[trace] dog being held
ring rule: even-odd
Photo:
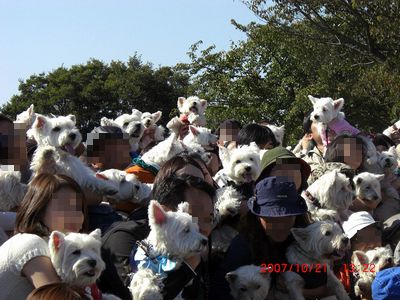
[[[71,233],[66,235],[61,232],[55,231],[52,232],[49,239],[49,247],[52,264],[61,280],[73,286],[83,288],[87,296],[91,296],[91,299],[103,299],[116,300],[120,298],[113,295],[105,294],[101,295],[101,298],[95,298],[99,291],[96,285],[96,281],[100,276],[102,272],[105,268],[105,264],[101,257],[101,233],[100,229],[96,229],[89,234]]]
[[[227,273],[225,277],[229,284],[231,291],[232,297],[236,300],[265,300],[268,294],[270,288],[271,282],[270,272],[263,272],[260,266],[250,265],[246,265],[240,267],[234,271]]]
[[[326,148],[329,142],[326,133],[327,127],[335,132],[335,135],[345,134],[352,135],[356,135],[360,133],[360,131],[354,127],[349,124],[345,119],[345,115],[341,110],[344,104],[344,99],[342,98],[335,100],[329,97],[321,98],[316,98],[310,95],[308,97],[313,105],[313,111],[311,114],[311,120],[318,123],[318,131],[321,137],[324,147]]]
[[[302,292],[302,288],[308,288],[308,284],[313,284],[313,282],[307,281],[307,275],[313,270],[327,278],[322,278],[326,283],[327,289],[336,296],[338,300],[350,299],[343,285],[337,278],[331,269],[330,262],[334,257],[340,258],[344,256],[350,245],[349,240],[344,234],[341,228],[336,222],[328,221],[319,221],[309,225],[305,228],[292,228],[291,231],[295,240],[288,248],[286,254],[288,264],[299,265],[302,269],[307,266],[307,272],[303,272],[295,273],[296,270],[288,271],[282,273],[291,299],[301,300],[305,299]],[[320,273],[314,269],[321,265]],[[314,276],[311,280],[315,280]]]
[[[385,176],[382,174],[375,174],[367,172],[362,172],[353,178],[355,189],[355,194],[357,198],[363,200],[376,201],[380,202],[382,200],[381,191],[381,182]]]
[[[10,211],[14,209],[19,206],[21,202],[25,195],[27,188],[26,184],[21,183],[21,175],[20,171],[4,171],[0,170],[0,211]]]
[[[118,189],[118,193],[117,193],[108,197],[118,201],[129,201],[133,203],[143,204],[144,200],[148,199],[151,193],[151,187],[148,185],[139,181],[135,175],[116,169],[109,169],[104,171],[96,173],[96,176],[103,179],[108,180]]]
[[[192,216],[188,214],[189,206],[188,202],[180,203],[176,212],[169,211],[165,211],[157,201],[151,200],[149,206],[148,211],[150,230],[149,236],[142,242],[135,255],[135,262],[137,262],[138,270],[133,274],[130,289],[132,293],[133,300],[158,299],[162,299],[161,291],[163,285],[158,285],[165,276],[165,272],[179,268],[185,258],[202,252],[205,248],[207,244],[207,238],[200,233],[198,224],[193,220]],[[170,262],[166,264],[162,262],[166,259]]]
[[[189,124],[189,132],[182,141],[190,150],[190,152],[194,152],[199,154],[204,162],[208,164],[210,157],[206,152],[206,148],[213,147],[216,145],[218,138],[216,135],[212,134],[210,129],[203,127],[196,127]]]
[[[38,143],[38,147],[34,153],[30,168],[36,173],[47,172],[66,175],[72,177],[82,187],[88,187],[101,193],[109,195],[115,194],[118,190],[111,184],[104,180],[96,178],[95,174],[89,167],[85,166],[81,160],[75,156],[75,149],[80,143],[82,138],[80,132],[75,126],[75,116],[72,115],[49,118],[38,114],[32,128],[28,131]],[[51,171],[46,169],[46,165],[52,165]]]
[[[376,273],[384,269],[389,268],[394,266],[393,252],[389,244],[384,247],[376,247],[375,249],[369,250],[365,252],[358,250],[354,251],[351,260],[354,273],[355,277],[358,278],[356,283],[354,289],[356,296],[367,295],[371,295],[371,287],[372,283],[376,276]]]
[[[200,99],[199,97],[195,96],[191,96],[186,99],[185,97],[179,97],[177,102],[177,106],[180,113],[180,117],[175,117],[168,122],[167,128],[171,130],[177,134],[179,133],[179,129],[183,124],[199,126],[203,127],[206,126],[206,120],[204,114],[207,107],[208,102],[204,99]]]
[[[397,190],[393,187],[393,183],[398,182],[398,178],[395,174],[395,172],[398,167],[398,159],[399,159],[397,154],[396,147],[392,146],[386,151],[384,151],[378,154],[378,162],[381,169],[385,176],[384,180],[382,180],[382,187],[386,195],[393,198],[400,200],[399,194]]]
[[[354,193],[348,177],[337,170],[333,170],[326,173],[319,178],[302,193],[302,196],[305,200],[312,217],[315,220],[329,220],[342,222],[348,219],[348,209],[352,202],[354,197]]]
[[[131,151],[137,151],[139,147],[139,142],[143,135],[145,129],[142,123],[141,117],[142,113],[136,109],[132,109],[132,114],[125,114],[118,116],[115,120],[109,119],[105,117],[101,118],[101,126],[115,126],[121,128],[124,132],[128,134],[129,138],[129,142],[131,146]]]

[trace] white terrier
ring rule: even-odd
[[[110,181],[118,189],[118,193],[115,194],[109,197],[118,201],[129,201],[135,203],[142,204],[144,200],[148,199],[151,193],[151,187],[144,183],[140,182],[134,174],[129,174],[123,171],[116,169],[110,169],[97,173],[96,176]]]
[[[167,123],[167,128],[174,132],[178,134],[180,127],[184,124],[189,124],[197,126],[206,126],[206,120],[204,114],[207,107],[208,102],[204,99],[200,99],[200,98],[196,96],[192,96],[187,98],[183,97],[179,97],[177,103],[178,109],[181,114],[180,117],[175,117]]]
[[[389,268],[394,266],[393,252],[389,244],[385,247],[378,247],[374,249],[365,252],[358,250],[354,251],[351,260],[352,264],[353,265],[349,266],[353,268],[352,272],[357,275],[358,279],[354,287],[355,294],[358,296],[369,294],[371,293],[371,286],[374,279],[375,279],[376,273],[384,269]]]
[[[355,187],[355,194],[358,199],[363,199],[371,201],[382,201],[381,190],[381,182],[385,176],[381,173],[380,175],[367,172],[363,172],[353,178],[353,180]]]
[[[74,155],[75,149],[81,142],[81,135],[79,131],[75,126],[75,116],[72,115],[50,118],[37,114],[36,120],[29,131],[37,142],[38,146],[33,156],[30,168],[36,173],[43,171],[44,167],[48,162],[52,162],[54,169],[51,173],[63,174],[72,177],[81,187],[89,187],[102,193],[110,195],[114,194],[119,191],[112,185],[105,180],[97,179],[94,172],[91,169],[84,165],[82,161]]]
[[[21,202],[25,195],[27,188],[26,184],[21,183],[21,175],[19,171],[0,171],[0,211],[9,211],[19,206]]]
[[[270,272],[262,272],[262,268],[258,266],[252,265],[246,265],[241,267],[240,267],[234,271],[227,273],[225,277],[229,284],[231,290],[231,294],[235,300],[265,300],[268,294],[270,287],[271,283]]]
[[[144,127],[144,133],[140,142],[140,148],[143,149],[152,141],[159,142],[165,139],[164,135],[165,133],[165,129],[162,125],[157,126],[156,122],[157,123],[160,119],[162,115],[162,111],[158,111],[154,113],[151,113],[147,112],[141,113],[141,120]]]
[[[324,174],[318,179],[302,193],[302,197],[304,198],[314,220],[327,220],[338,221],[340,222],[346,220],[348,216],[348,209],[351,204],[354,197],[354,193],[351,186],[349,177],[348,178],[337,170],[333,170]]]
[[[291,231],[295,240],[287,249],[286,256],[289,264],[293,266],[292,271],[282,273],[286,283],[290,295],[290,299],[305,300],[302,291],[305,281],[301,275],[305,274],[306,272],[296,273],[296,265],[299,265],[301,269],[308,268],[308,271],[312,269],[318,268],[318,263],[321,267],[321,274],[326,271],[327,279],[327,289],[336,296],[338,300],[350,299],[345,289],[341,283],[336,277],[329,265],[330,261],[333,257],[343,257],[349,246],[349,240],[344,234],[342,230],[337,223],[329,221],[318,221],[304,228],[292,228]]]
[[[351,135],[356,135],[360,133],[360,131],[349,124],[345,119],[344,113],[340,111],[342,110],[344,103],[344,99],[342,98],[335,100],[331,98],[327,97],[323,98],[316,98],[310,95],[308,97],[313,105],[313,111],[311,114],[311,120],[318,123],[318,130],[322,139],[325,148],[329,142],[326,135],[326,131],[327,127],[335,132],[336,135],[344,134],[345,133]]]
[[[185,151],[185,147],[182,142],[178,141],[176,133],[171,133],[171,135],[163,141],[159,143],[142,155],[141,159],[147,164],[155,166],[158,169],[167,161],[171,158],[184,151]]]
[[[174,269],[179,268],[184,258],[202,252],[207,244],[207,238],[199,232],[198,224],[193,220],[192,216],[187,213],[189,204],[187,202],[179,204],[177,213],[170,211],[166,212],[156,200],[150,201],[148,212],[150,229],[149,236],[145,239],[135,256],[136,260],[139,250],[146,255],[138,255],[143,259],[139,264],[137,272],[133,274],[130,288],[132,293],[133,299],[162,299],[161,292],[162,286],[156,286],[153,284],[159,282],[166,274],[160,265],[159,257],[164,257],[169,259],[176,263]],[[153,272],[148,272],[150,268]]]
[[[57,231],[52,232],[49,239],[49,247],[52,263],[58,275],[62,281],[67,283],[72,286],[85,288],[85,292],[89,297],[93,292],[100,293],[95,283],[105,268],[105,264],[101,257],[101,233],[100,229],[96,229],[89,234],[71,233],[66,235]],[[108,300],[115,300],[120,298],[113,295],[103,294],[101,299]]]
[[[24,124],[27,131],[28,130],[29,130],[34,122],[36,118],[36,114],[34,111],[34,104],[31,104],[29,108],[16,116],[16,121],[15,119],[14,123]],[[28,138],[32,138],[32,136],[28,135]]]
[[[224,147],[219,147],[219,154],[225,173],[231,181],[238,185],[251,182],[256,180],[261,173],[260,158],[259,154],[260,150],[255,142],[253,142],[249,145],[244,145],[237,147],[239,148],[228,149]]]
[[[283,140],[285,132],[285,128],[284,125],[280,126],[280,127],[273,125],[267,124],[269,125],[266,125],[273,133],[278,144],[282,146],[283,144]]]
[[[182,141],[190,150],[190,152],[194,152],[200,155],[204,162],[209,162],[210,158],[205,151],[205,148],[215,146],[217,142],[218,138],[216,135],[212,134],[210,129],[203,127],[196,127],[189,124],[189,132]]]
[[[124,114],[118,117],[114,120],[103,117],[101,120],[101,126],[116,126],[122,129],[122,131],[128,134],[129,138],[129,142],[131,146],[131,151],[136,151],[139,147],[139,142],[143,135],[144,131],[144,127],[142,123],[141,116],[141,112],[135,109],[132,109],[132,114]]]

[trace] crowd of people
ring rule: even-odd
[[[208,241],[204,251],[185,258],[180,267],[167,272],[163,282],[161,294],[164,299],[173,299],[179,295],[184,299],[241,299],[233,293],[227,274],[245,265],[261,266],[287,263],[287,249],[296,239],[292,229],[305,228],[316,221],[311,216],[304,195],[308,187],[328,172],[335,170],[349,178],[351,192],[356,196],[354,178],[367,170],[367,147],[364,139],[358,136],[344,135],[332,136],[326,150],[315,121],[308,115],[303,122],[304,133],[296,147],[284,147],[265,121],[245,125],[235,120],[224,120],[214,133],[218,138],[217,142],[204,148],[207,157],[185,149],[155,168],[139,160],[155,143],[133,150],[122,128],[115,126],[101,126],[88,133],[85,143],[76,148],[74,155],[95,172],[116,169],[135,174],[140,181],[151,187],[151,194],[139,204],[128,201],[115,201],[112,196],[81,186],[73,178],[56,172],[52,162],[45,163],[40,172],[33,173],[30,166],[36,147],[35,141],[26,137],[26,128],[20,127],[6,116],[0,115],[1,172],[16,171],[20,173],[20,183],[26,185],[22,201],[9,210],[0,212],[0,299],[88,299],[84,290],[61,281],[50,259],[49,236],[53,231],[89,233],[98,228],[102,230],[101,255],[106,267],[96,283],[101,293],[114,295],[123,299],[131,299],[130,282],[136,267],[134,258],[140,242],[148,236],[150,231],[148,211],[149,200],[155,199],[165,211],[177,211],[180,202],[189,202],[189,212]],[[387,266],[375,274],[371,286],[359,292],[355,291],[358,274],[351,271],[353,253],[362,253],[387,246],[393,253],[400,239],[400,199],[391,199],[390,187],[400,193],[400,174],[398,166],[394,173],[384,175],[380,189],[381,196],[374,200],[353,196],[345,221],[336,221],[349,241],[345,253],[331,259],[330,267],[351,299],[400,299],[400,270],[393,255]],[[231,179],[221,156],[221,147],[232,151],[254,143],[258,146],[260,159],[257,178],[241,184]],[[215,225],[215,206],[219,190],[230,185],[242,195],[237,212]],[[321,299],[332,295],[327,277],[304,276],[303,295],[305,299]],[[400,129],[390,127],[390,133],[370,136],[379,154],[400,143]],[[267,299],[278,299],[289,292],[282,272],[271,271]],[[214,233],[222,228],[229,233],[226,246],[215,247],[218,236]],[[178,143],[189,133],[189,125],[183,122],[178,131]],[[0,183],[0,189],[6,190],[8,183]],[[243,286],[241,292],[244,296],[248,286]]]

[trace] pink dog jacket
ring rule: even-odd
[[[328,124],[329,129],[334,131],[335,135],[343,134],[347,134],[352,136],[356,135],[360,133],[360,130],[359,130],[351,125],[344,119],[337,117]]]

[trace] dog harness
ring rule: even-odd
[[[165,255],[159,255],[155,254],[153,248],[149,243],[142,241],[143,242],[138,241],[136,247],[132,250],[131,255],[131,266],[134,273],[139,269],[151,269],[155,273],[159,274],[163,279],[168,275],[165,273],[176,269],[177,263]]]
[[[156,176],[160,168],[158,165],[154,164],[148,164],[143,161],[140,156],[133,159],[132,158],[132,163],[141,167],[146,170],[150,171],[151,172]]]

